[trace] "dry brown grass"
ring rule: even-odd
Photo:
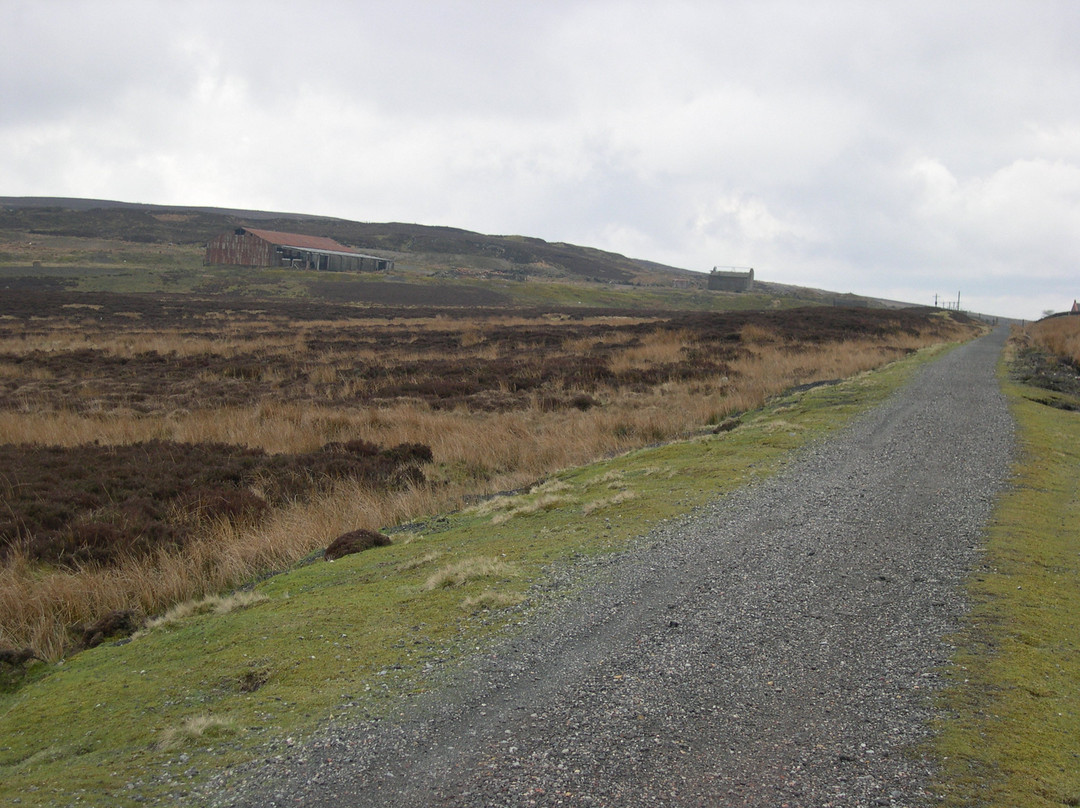
[[[1052,318],[1028,325],[1027,332],[1035,343],[1052,353],[1068,360],[1080,368],[1080,316],[1064,316]]]
[[[147,615],[163,614],[172,606],[231,589],[261,570],[281,569],[327,544],[339,534],[361,527],[373,529],[407,520],[412,514],[428,513],[459,504],[453,491],[422,488],[389,494],[369,491],[355,485],[342,484],[313,501],[277,510],[268,521],[257,527],[238,527],[227,522],[214,525],[203,539],[176,553],[162,553],[117,567],[84,569],[77,571],[41,569],[15,553],[0,566],[0,646],[32,647],[49,660],[62,658],[70,645],[69,627],[90,623],[102,614],[129,608]]]
[[[521,398],[522,406],[504,411],[476,411],[460,406],[438,410],[428,402],[404,398],[363,407],[354,404],[358,388],[369,382],[342,379],[343,372],[361,365],[377,367],[382,375],[402,374],[401,366],[418,359],[445,358],[445,348],[436,341],[374,348],[380,332],[447,335],[458,343],[457,355],[481,362],[516,350],[512,342],[495,343],[491,336],[499,328],[535,328],[539,320],[507,315],[478,323],[442,318],[289,323],[252,322],[250,326],[222,325],[222,334],[155,333],[142,327],[120,335],[90,326],[28,324],[25,333],[0,338],[0,353],[14,356],[91,349],[129,358],[144,350],[175,355],[288,356],[304,361],[312,399],[283,402],[271,393],[252,404],[225,407],[208,400],[205,406],[136,413],[118,406],[90,412],[61,407],[45,412],[30,404],[0,409],[0,442],[75,446],[87,443],[120,444],[154,440],[237,444],[277,452],[307,452],[334,441],[365,440],[383,446],[415,442],[430,446],[437,463],[426,470],[431,484],[397,492],[373,491],[341,483],[313,501],[277,509],[257,527],[217,524],[179,553],[163,553],[116,568],[72,572],[39,568],[14,552],[0,567],[0,646],[32,647],[51,660],[62,657],[69,645],[68,628],[117,609],[135,609],[150,616],[236,586],[267,570],[286,567],[347,531],[362,528],[376,530],[460,506],[466,496],[520,488],[555,471],[653,443],[692,435],[734,413],[750,410],[795,384],[850,376],[887,363],[915,349],[962,332],[893,335],[799,344],[752,324],[741,327],[744,343],[723,372],[651,385],[599,383],[587,392],[602,405],[585,410],[545,407],[543,389]],[[642,371],[685,362],[696,336],[689,330],[658,329],[631,339],[622,334],[565,338],[562,351],[590,352],[599,341],[611,372]],[[486,506],[500,520],[565,503],[565,494],[545,489],[527,502],[495,501]],[[452,585],[460,576],[506,573],[500,569],[484,573],[477,569],[436,571],[433,586]],[[327,329],[353,337],[350,347],[312,351]],[[585,324],[594,326],[649,325],[657,318],[603,318]],[[544,328],[582,328],[582,323],[552,316],[540,319]],[[0,361],[0,376],[21,372],[16,359]],[[625,491],[589,508],[605,507],[633,494]],[[271,388],[281,379],[266,370]]]
[[[441,588],[460,586],[470,581],[491,577],[503,577],[513,574],[513,567],[498,559],[492,558],[471,558],[447,566],[433,573],[425,582],[424,589],[429,590]]]
[[[144,631],[149,631],[178,623],[193,615],[204,614],[226,614],[268,600],[262,593],[241,591],[226,595],[211,595],[196,601],[185,601],[170,608],[163,614],[147,622]]]
[[[599,510],[618,505],[633,499],[637,496],[633,491],[625,490],[610,497],[590,501],[583,507],[583,513],[587,515]]]
[[[684,349],[693,342],[693,335],[685,330],[655,331],[642,338],[639,345],[620,347],[609,365],[616,374],[627,370],[647,368],[658,365],[673,364],[682,361]]]
[[[204,714],[200,714],[186,719],[180,726],[167,728],[162,732],[156,747],[161,750],[170,750],[187,744],[200,742],[206,743],[209,738],[218,739],[232,735],[238,731],[235,722],[230,718],[217,717]]]

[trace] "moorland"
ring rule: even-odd
[[[478,643],[483,632],[515,622],[564,560],[614,545],[651,524],[768,469],[775,459],[900,381],[867,369],[908,367],[924,348],[967,339],[982,327],[966,317],[927,310],[823,305],[850,297],[767,286],[748,296],[671,287],[671,269],[565,245],[546,253],[540,241],[445,230],[440,241],[420,226],[374,226],[365,243],[355,222],[330,227],[316,217],[250,218],[265,227],[328,235],[396,259],[395,277],[202,267],[199,241],[248,218],[234,212],[56,206],[32,209],[4,207],[0,222],[0,486],[5,503],[0,540],[0,646],[17,664],[0,663],[2,795],[33,805],[107,796],[116,805],[181,792],[199,772],[259,755],[343,709],[381,711],[414,677]],[[1075,798],[1069,747],[1053,740],[1075,734],[1075,646],[1073,590],[1059,583],[1076,572],[1075,542],[1064,517],[1075,509],[1076,326],[1080,318],[1055,318],[1016,335],[1014,404],[1029,437],[1022,475],[973,584],[978,603],[959,655],[939,747],[946,804],[972,804],[994,793],[1006,804],[1040,804],[1044,794]],[[360,527],[386,533],[392,545],[333,564],[311,564],[335,537]],[[573,254],[630,274],[605,279],[594,265],[575,274]],[[159,626],[137,641],[107,635],[109,616],[120,632]],[[502,237],[527,252],[496,253]]]
[[[558,469],[714,429],[788,388],[858,374],[933,343],[960,339],[977,331],[976,322],[934,311],[810,306],[804,301],[768,296],[764,309],[746,310],[759,296],[659,288],[583,283],[616,273],[619,280],[654,284],[658,267],[607,254],[532,240],[512,255],[504,242],[442,229],[390,226],[377,238],[373,226],[291,219],[291,228],[320,227],[362,246],[393,246],[397,263],[422,268],[395,281],[349,274],[203,267],[197,240],[230,222],[220,213],[33,208],[5,210],[0,293],[0,437],[5,507],[0,528],[0,644],[56,661],[82,646],[89,626],[118,612],[145,618],[181,602],[234,587],[299,560],[351,529],[377,530],[537,482]],[[441,277],[448,254],[454,264],[547,267],[548,278],[531,283]],[[348,285],[394,291],[356,299],[340,290]],[[502,244],[498,263],[491,264],[492,244]],[[421,252],[400,251],[419,240]]]
[[[230,302],[134,295],[23,291],[0,311],[0,441],[6,510],[0,526],[4,642],[56,660],[69,653],[80,628],[118,609],[153,615],[179,601],[235,586],[271,568],[293,563],[341,533],[358,528],[377,530],[476,498],[534,483],[557,469],[709,430],[790,387],[854,375],[934,342],[956,339],[972,326],[932,313],[821,307],[774,312],[710,313],[350,307],[292,301]],[[312,525],[295,523],[304,509],[318,514]]]

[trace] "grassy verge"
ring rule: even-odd
[[[745,416],[735,430],[641,450],[557,475],[530,491],[502,497],[394,533],[394,544],[329,563],[319,561],[269,578],[241,596],[194,604],[129,642],[91,649],[60,665],[32,664],[21,683],[0,694],[0,802],[28,805],[106,804],[126,807],[156,798],[174,805],[208,772],[267,754],[305,736],[334,715],[385,716],[408,695],[430,687],[434,675],[500,632],[513,631],[543,598],[554,596],[543,586],[556,568],[584,555],[616,551],[657,523],[776,470],[797,449],[885,398],[939,347],[845,382],[781,398]]]
[[[951,673],[955,683],[944,695],[945,716],[936,749],[943,762],[941,794],[945,806],[1080,806],[1080,512],[1080,414],[1045,405],[1028,397],[1042,398],[1045,392],[1006,382],[1005,387],[1021,432],[1022,450],[1013,487],[998,504],[983,563],[969,584],[975,605],[963,631]]]

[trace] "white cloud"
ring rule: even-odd
[[[1077,277],[1070,256],[1080,255],[1080,165],[1040,159],[1014,161],[985,177],[977,177],[961,182],[941,163],[925,158],[917,161],[911,170],[922,186],[916,209],[921,226],[952,235],[953,263],[969,277],[1006,276],[1023,273],[1030,277]]]
[[[561,0],[533,4],[470,0],[200,2],[9,0],[0,34],[0,193],[107,197],[152,202],[274,208],[371,220],[405,220],[577,242],[701,270],[719,263],[755,265],[762,277],[867,294],[910,294],[921,302],[957,287],[1005,313],[1035,315],[1058,297],[1071,304],[1080,239],[1080,63],[1080,6],[1068,0],[869,3],[853,2]]]

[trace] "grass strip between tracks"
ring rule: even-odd
[[[585,556],[616,551],[657,524],[778,469],[797,448],[841,426],[897,389],[922,362],[941,354],[939,345],[875,372],[778,399],[745,416],[734,430],[642,450],[559,474],[533,488],[393,532],[394,543],[330,563],[319,560],[259,582],[249,592],[189,605],[127,643],[99,646],[58,665],[33,664],[19,681],[0,682],[0,803],[30,805],[181,803],[191,786],[222,767],[285,752],[333,716],[383,717],[400,706],[402,697],[430,688],[439,671],[455,664],[496,634],[515,630],[543,598],[552,597],[553,572]]]
[[[1018,423],[1021,446],[1013,484],[998,503],[983,559],[968,585],[975,604],[957,641],[958,649],[949,673],[953,681],[942,697],[943,715],[936,749],[943,762],[939,792],[946,806],[1080,806],[1080,475],[1080,413],[1042,404],[1046,391],[1008,382],[1003,385]],[[1080,400],[1060,394],[1054,399],[1072,398],[1071,405],[1080,407]]]

